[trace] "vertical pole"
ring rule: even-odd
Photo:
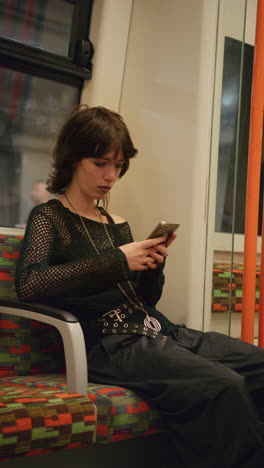
[[[257,246],[259,193],[262,143],[263,109],[264,105],[264,7],[264,0],[258,0],[257,10],[256,29],[252,87],[249,144],[246,203],[245,232],[244,257],[243,299],[242,300],[242,339],[252,344],[254,340],[254,326],[255,306],[256,284],[256,264]]]
[[[259,320],[258,327],[259,331],[258,338],[258,346],[264,348],[264,204],[263,202],[262,223],[262,234],[261,255],[261,264],[260,285],[260,294],[259,313]],[[260,196],[264,196],[261,193]]]

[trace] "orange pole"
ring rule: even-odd
[[[259,314],[259,321],[258,326],[259,330],[258,341],[258,346],[264,348],[264,204],[263,202],[262,223],[262,235],[261,256],[261,264],[260,285],[260,295]],[[264,196],[261,193],[260,196]]]
[[[246,210],[245,225],[244,262],[243,294],[242,305],[242,339],[250,343],[254,342],[254,324],[255,306],[256,284],[256,262],[257,246],[259,193],[261,161],[262,139],[263,109],[264,103],[264,0],[258,0],[257,11],[255,45],[252,87],[249,139],[248,169],[247,176]]]

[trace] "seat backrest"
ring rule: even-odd
[[[16,262],[19,256],[19,252],[22,239],[24,238],[20,236],[4,235],[0,235],[0,298],[15,298],[17,297],[14,284],[14,278],[15,274]]]
[[[18,375],[28,375],[44,373],[65,372],[65,365],[63,347],[61,337],[57,329],[47,324],[42,323],[29,319],[0,312],[0,377]],[[22,236],[0,235],[0,307],[1,305],[1,299],[17,299],[14,282],[15,274],[16,262],[19,257],[19,252],[23,238]]]

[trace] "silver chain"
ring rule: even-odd
[[[130,281],[128,279],[127,282],[138,304],[131,299],[131,298],[121,286],[119,282],[117,285],[121,291],[129,301],[132,304],[138,309],[146,314],[146,324],[144,320],[144,322],[147,326],[151,328],[160,331],[161,327],[158,321],[154,318],[149,316],[149,313],[145,309],[142,303],[138,297]],[[75,208],[69,199],[66,193],[63,193],[66,199],[70,206],[78,216],[85,231],[90,241],[98,255],[101,255],[95,244],[84,222],[82,217]],[[104,223],[101,214],[100,209],[96,208],[100,221],[103,224],[105,232],[110,244],[114,250],[115,248],[110,235],[106,227],[106,223]]]
[[[98,255],[99,254],[100,254],[95,244],[94,243],[92,238],[84,222],[82,217],[81,216],[72,204],[68,197],[66,193],[64,193],[64,195],[70,206],[79,217],[79,218],[84,229],[90,241],[94,248]],[[101,217],[99,215],[99,217],[101,221]],[[99,210],[98,211],[99,213]]]

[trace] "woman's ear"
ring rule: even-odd
[[[77,166],[79,162],[80,161],[75,161],[72,166],[72,172],[74,173],[76,170]]]

